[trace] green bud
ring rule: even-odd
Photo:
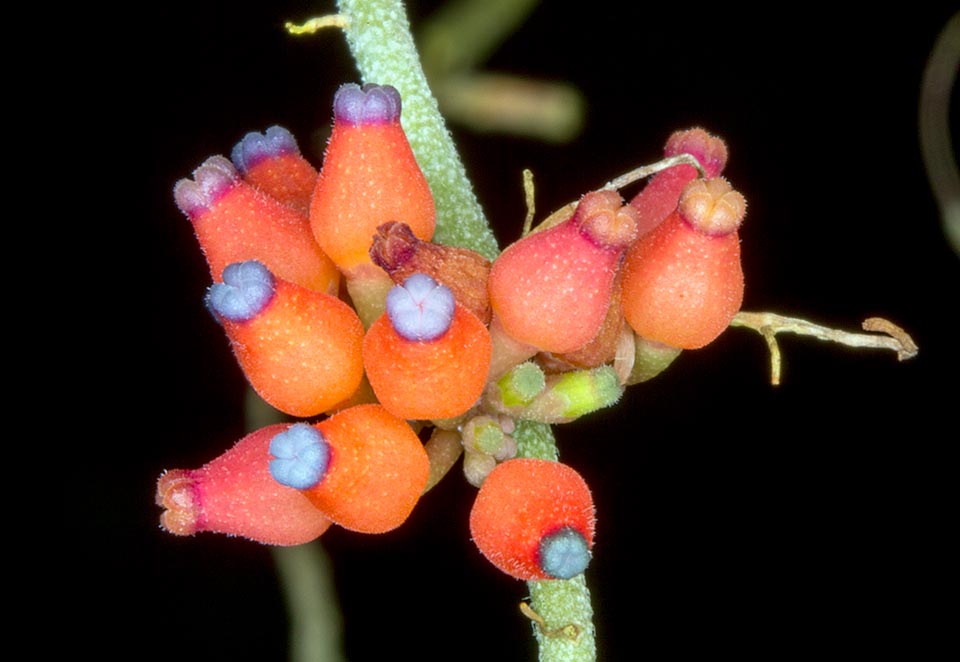
[[[496,382],[504,406],[509,408],[528,404],[544,390],[546,382],[543,370],[533,362],[528,361],[515,366]]]
[[[613,405],[619,400],[624,390],[614,369],[610,366],[602,366],[589,370],[572,371],[546,377],[546,385],[542,393],[521,410],[510,412],[517,418],[546,423],[562,423],[574,420],[585,414]]]

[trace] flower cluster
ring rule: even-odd
[[[156,488],[162,526],[172,533],[219,532],[282,546],[312,541],[334,524],[359,533],[382,533],[403,524],[422,494],[443,476],[462,453],[466,479],[480,488],[470,518],[471,535],[482,554],[507,574],[522,579],[568,578],[581,574],[589,562],[594,540],[594,509],[590,491],[576,471],[560,463],[517,457],[516,422],[563,423],[616,402],[627,387],[661,372],[682,349],[700,348],[715,339],[738,311],[744,294],[737,231],[745,211],[744,199],[719,176],[728,157],[722,141],[700,129],[677,132],[666,143],[665,156],[692,155],[704,170],[684,162],[662,170],[627,204],[616,190],[591,191],[510,246],[493,262],[468,249],[431,243],[435,225],[433,198],[400,124],[401,98],[392,86],[347,84],[335,95],[333,129],[320,173],[303,157],[290,133],[279,127],[246,135],[227,158],[214,155],[174,188],[175,201],[192,223],[214,279],[205,302],[222,327],[251,387],[274,408],[298,418],[322,420],[270,425],[247,435],[221,456],[198,469],[165,471]]]

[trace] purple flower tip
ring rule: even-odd
[[[387,293],[386,310],[392,325],[399,335],[408,340],[415,341],[429,341],[438,338],[448,330],[453,320],[455,309],[455,299],[450,289],[422,273],[414,273],[406,279],[403,285],[396,285]]]
[[[299,149],[294,136],[285,128],[278,126],[272,126],[263,133],[255,132],[248,133],[236,144],[231,152],[231,160],[241,174],[245,175],[247,171],[263,161],[280,155],[293,153],[298,155]]]
[[[385,124],[399,121],[401,110],[401,101],[399,93],[394,87],[387,85],[368,84],[361,87],[355,84],[344,84],[337,91],[334,98],[334,117],[336,122],[344,122],[350,124]]]
[[[226,158],[218,155],[209,158],[193,172],[193,179],[181,179],[175,184],[173,193],[175,202],[182,212],[192,219],[209,208],[228,190],[238,181],[239,176],[233,164]]]
[[[216,283],[209,288],[206,298],[207,305],[215,314],[233,322],[244,322],[254,318],[263,310],[272,299],[275,291],[275,279],[266,266],[255,260],[249,261],[232,263],[223,270],[223,283]]]
[[[539,563],[542,570],[553,578],[560,579],[571,579],[584,571],[590,562],[591,556],[587,543],[581,533],[571,527],[567,526],[543,537],[539,546]]]
[[[321,432],[311,425],[304,423],[298,423],[290,426],[287,430],[274,436],[269,445],[269,451],[273,459],[269,463],[269,470],[274,479],[282,485],[302,490],[311,488],[321,481],[328,469],[330,457],[330,448]]]

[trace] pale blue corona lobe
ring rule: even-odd
[[[193,220],[209,209],[228,191],[238,182],[239,174],[231,161],[222,156],[217,155],[207,158],[193,173],[193,179],[181,179],[175,184],[173,193],[175,202],[180,210]]]
[[[223,282],[214,284],[209,288],[206,298],[207,305],[215,314],[233,322],[244,322],[254,318],[267,306],[274,296],[275,288],[275,279],[266,266],[255,260],[229,264],[223,271]]]
[[[567,526],[543,537],[539,547],[539,561],[541,569],[550,576],[557,579],[570,579],[582,573],[589,564],[591,556],[587,543],[581,533],[571,527]]]
[[[362,88],[358,85],[350,83],[340,86],[334,97],[334,113],[335,121],[354,125],[371,124],[386,124],[398,121],[401,113],[401,99],[397,90],[389,85],[366,84]]]
[[[231,152],[231,160],[241,174],[246,174],[248,170],[265,160],[286,154],[298,154],[299,150],[296,140],[288,130],[280,126],[271,126],[264,133],[254,132],[248,133],[236,144]]]
[[[406,279],[402,285],[394,286],[388,293],[386,300],[386,310],[392,326],[400,336],[411,341],[429,341],[438,338],[448,330],[453,320],[455,309],[455,299],[450,289],[422,273],[414,273]]]
[[[273,437],[270,443],[269,452],[273,458],[269,464],[269,470],[274,479],[280,484],[297,489],[308,489],[318,484],[323,478],[329,465],[330,449],[321,432],[311,425],[304,423],[297,423]]]

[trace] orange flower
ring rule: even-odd
[[[492,351],[489,332],[476,316],[455,301],[451,291],[428,276],[418,273],[410,276],[404,283],[391,289],[387,297],[387,312],[379,317],[369,329],[363,341],[363,360],[369,381],[379,401],[394,415],[408,419],[439,419],[455,417],[468,411],[480,398],[487,380]]]
[[[311,203],[310,220],[316,241],[348,277],[367,266],[374,268],[368,252],[378,226],[389,221],[405,222],[419,239],[430,240],[434,233],[435,213],[433,198],[426,180],[417,163],[400,123],[401,101],[396,89],[390,86],[346,84],[340,87],[334,98],[334,126]]]
[[[363,372],[361,347],[363,328],[355,312],[338,298],[304,288],[275,276],[260,262],[248,261],[229,265],[223,272],[224,282],[212,285],[207,296],[208,305],[223,325],[235,354],[249,382],[262,398],[278,409],[294,416],[313,416],[326,411],[352,395],[360,384]]]
[[[192,222],[195,233],[209,265],[213,279],[217,281],[228,264],[254,259],[262,262],[281,278],[320,292],[336,295],[340,277],[335,265],[323,252],[313,238],[308,219],[304,215],[263,193],[241,179],[233,164],[223,156],[213,156],[194,171],[194,180],[182,179],[174,186],[174,197],[177,205]]]
[[[329,528],[331,521],[298,490],[280,484],[272,476],[269,469],[269,446],[273,437],[288,428],[288,424],[278,424],[265,427],[244,437],[225,453],[196,470],[173,470],[164,472],[157,484],[157,503],[166,509],[161,516],[161,527],[176,535],[190,535],[205,531],[242,536],[267,544],[282,545],[297,545],[315,539]]]
[[[608,311],[615,278],[623,253],[636,235],[636,210],[624,204],[616,191],[596,191],[584,195],[570,219],[549,229],[529,234],[506,249],[493,263],[489,278],[490,303],[500,326],[512,339],[543,351],[565,353],[580,349],[596,337],[603,325]]]
[[[697,349],[713,341],[728,325],[743,303],[744,282],[740,259],[738,228],[745,214],[745,201],[724,179],[716,178],[709,180],[695,180],[686,186],[677,210],[652,232],[640,238],[628,253],[623,269],[622,301],[625,317],[638,336],[678,349]]]
[[[478,493],[470,514],[470,531],[474,541],[483,555],[505,573],[522,580],[568,579],[583,572],[589,563],[594,536],[594,507],[589,488],[577,472],[564,464],[539,459],[519,458],[502,462],[487,476]]]
[[[360,405],[343,410],[316,425],[298,423],[276,435],[270,444],[272,476],[282,484],[297,488],[320,510],[341,527],[365,533],[381,533],[396,528],[406,520],[424,490],[429,472],[429,460],[421,442],[409,425],[378,405]]]

